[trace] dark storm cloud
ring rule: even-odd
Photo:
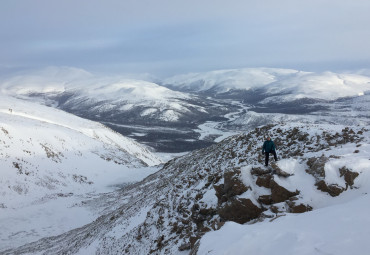
[[[90,0],[65,0],[61,1],[39,0],[2,0],[0,4],[0,67],[27,67],[51,65],[65,65],[105,71],[150,72],[164,74],[213,69],[254,66],[297,67],[305,69],[315,68],[350,68],[356,65],[368,65],[370,57],[370,34],[368,30],[370,2],[363,0],[350,1],[344,0],[328,0],[296,1],[291,0],[271,1],[228,1],[212,0],[196,1],[192,0],[184,1],[166,0],[148,1],[110,0],[106,1]]]

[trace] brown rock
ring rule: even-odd
[[[239,169],[235,168],[237,169],[233,169],[233,171],[229,171],[224,173],[224,194],[226,194],[227,198],[230,198],[237,195],[240,195],[247,191],[249,188],[241,181],[240,176],[241,173]]]
[[[284,171],[278,167],[278,165],[274,163],[271,163],[272,170],[273,169],[276,173],[278,175],[284,177],[288,177],[292,175],[293,174],[290,174]]]
[[[333,197],[337,196],[344,191],[344,188],[338,186],[334,184],[329,185],[328,186],[324,180],[321,180],[314,185],[318,187],[316,188],[321,191],[326,192]]]
[[[327,161],[328,163],[329,159],[323,155],[322,156],[318,158],[314,157],[310,158],[307,160],[307,164],[309,167],[310,168],[306,170],[306,172],[312,175],[316,178],[324,178],[325,176],[325,172],[324,167]]]
[[[186,243],[182,244],[181,247],[180,245],[178,249],[180,250],[178,251],[184,251],[192,249],[191,248],[191,244],[189,243]]]
[[[216,214],[216,210],[213,208],[201,208],[199,211],[200,214],[203,215],[208,216],[212,216]]]
[[[269,174],[271,171],[269,169],[265,169],[258,167],[253,167],[251,170],[251,174],[257,176],[266,175],[264,174]]]
[[[258,201],[263,204],[267,205],[271,205],[273,201],[272,200],[271,195],[261,195],[263,196],[259,196]]]
[[[346,189],[350,186],[354,185],[354,179],[358,177],[359,173],[350,171],[349,169],[344,166],[345,167],[343,167],[339,169],[340,175],[340,177],[344,176],[344,179],[346,183]]]
[[[272,205],[271,207],[270,205],[270,210],[274,213],[276,214],[281,213],[284,211],[280,211],[278,207],[274,205]]]
[[[264,211],[253,203],[250,199],[239,198],[237,199],[233,199],[233,200],[226,203],[221,207],[219,208],[218,212],[221,218],[225,221],[233,221],[242,224],[247,222],[251,220],[256,218]]]
[[[270,183],[272,176],[269,174],[265,174],[267,175],[262,175],[257,178],[256,183],[258,186],[268,188],[270,187]]]
[[[272,179],[270,183],[271,193],[271,198],[273,202],[273,203],[277,203],[282,202],[290,198],[299,194],[299,191],[297,190],[294,192],[289,191],[285,188],[281,186]]]
[[[200,238],[200,236],[191,236],[189,239],[191,247],[192,249],[194,247],[196,243]]]
[[[297,205],[295,205],[295,204],[291,206],[291,212],[294,213],[303,213],[309,211],[313,210],[312,209],[312,207],[308,205],[301,204]]]
[[[217,199],[218,197],[219,201],[224,194],[224,190],[223,192],[224,188],[224,184],[219,184],[221,185],[213,185],[214,190],[215,188]]]

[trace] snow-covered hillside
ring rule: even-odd
[[[370,91],[370,77],[358,74],[344,74],[330,72],[318,73],[305,72],[288,69],[260,68],[247,68],[245,69],[240,69],[222,70],[203,73],[195,73],[168,78],[163,81],[164,85],[186,91],[209,91],[215,93],[224,93],[233,90],[257,90],[268,97],[266,102],[272,101],[290,101],[304,98],[308,98],[328,100],[334,100],[343,97],[349,97],[363,95],[366,91]]]
[[[56,109],[4,96],[1,96],[0,105],[1,144],[2,165],[1,169],[4,183],[1,187],[2,194],[27,194],[34,189],[55,189],[62,188],[70,183],[105,182],[106,173],[113,172],[119,173],[122,168],[132,168],[160,164],[160,160],[146,148],[131,139],[124,137],[100,124],[83,119]],[[20,174],[24,178],[19,178]]]
[[[147,148],[130,139],[123,136],[98,123],[83,119],[53,108],[11,97],[0,95],[0,191],[1,197],[0,204],[1,246],[5,247],[11,240],[15,243],[35,240],[46,235],[61,233],[47,230],[44,234],[38,233],[38,227],[33,224],[31,219],[37,221],[44,218],[42,222],[44,228],[56,228],[47,216],[58,212],[51,211],[52,207],[67,211],[62,204],[73,196],[83,195],[93,192],[105,192],[113,189],[108,186],[119,184],[130,183],[139,180],[156,170],[147,166],[159,165],[162,161]],[[63,231],[69,230],[73,225],[69,226],[67,221],[63,227],[62,218],[66,219],[67,215],[60,214],[58,221]],[[44,204],[50,202],[50,206],[39,208],[36,204]],[[31,238],[15,233],[27,233]],[[75,218],[76,227],[80,224]],[[35,215],[31,216],[31,211],[35,211]],[[54,203],[57,199],[61,204]],[[37,216],[36,209],[40,211]],[[30,223],[25,223],[29,219]]]
[[[81,228],[75,229],[58,236],[42,240],[14,249],[3,251],[4,254],[21,254],[58,253],[81,254],[190,254],[224,254],[223,252],[235,251],[242,255],[246,245],[257,254],[265,254],[254,248],[261,244],[261,238],[265,238],[269,245],[264,245],[268,251],[285,249],[289,252],[300,244],[307,246],[321,240],[315,249],[303,250],[303,254],[319,254],[336,250],[337,254],[346,254],[351,247],[355,245],[357,254],[367,254],[370,247],[365,238],[355,238],[356,233],[367,234],[368,221],[364,216],[370,212],[370,207],[362,202],[369,202],[370,182],[370,131],[362,127],[347,127],[339,125],[312,125],[273,125],[257,128],[251,132],[227,138],[218,144],[169,161],[161,170],[142,181],[118,192],[114,201],[117,208]],[[271,134],[277,146],[280,160],[276,163],[272,162],[270,170],[264,167],[261,152],[263,138]],[[333,243],[333,235],[322,235],[322,227],[334,225],[334,211],[343,216],[351,205],[353,215],[337,220],[338,224],[344,223],[340,233],[335,233],[337,243]],[[366,222],[360,225],[357,220],[350,224],[359,210],[364,210],[357,215]],[[318,221],[311,224],[303,224],[304,219]],[[226,240],[240,233],[231,244]],[[291,230],[294,223],[303,228]],[[338,243],[342,244],[340,249],[333,247]],[[303,213],[299,217],[295,213]]]
[[[143,117],[156,119],[171,122],[176,121],[184,114],[188,114],[197,107],[199,111],[205,111],[202,107],[196,106],[185,101],[192,99],[189,95],[181,92],[174,91],[154,83],[140,80],[128,79],[120,77],[108,77],[96,76],[83,70],[72,68],[63,68],[51,67],[46,69],[30,74],[16,76],[3,80],[1,86],[2,93],[17,97],[26,98],[32,96],[49,104],[71,111],[76,111],[79,115],[83,114],[97,116],[104,114],[114,114],[114,112],[134,112]]]
[[[182,90],[195,91],[206,91],[211,90],[218,93],[222,93],[231,90],[245,90],[258,88],[274,82],[281,79],[292,77],[298,74],[308,74],[305,72],[300,72],[296,70],[288,69],[260,68],[246,68],[244,69],[234,69],[222,70],[200,73],[194,73],[178,75],[163,80],[162,83]]]

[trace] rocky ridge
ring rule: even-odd
[[[320,125],[289,125],[283,126],[271,125],[258,128],[248,133],[230,137],[219,143],[172,160],[165,164],[161,170],[138,183],[126,187],[115,193],[115,209],[98,218],[94,222],[56,237],[51,237],[11,250],[3,251],[3,254],[39,253],[44,254],[71,254],[87,252],[101,254],[175,254],[179,251],[188,251],[192,254],[196,254],[198,241],[205,233],[221,228],[226,221],[234,221],[241,224],[252,224],[257,221],[273,220],[288,213],[301,213],[320,208],[323,198],[329,199],[349,190],[360,188],[355,181],[361,171],[354,169],[344,160],[358,156],[357,160],[369,160],[360,157],[359,151],[369,146],[369,130],[359,127],[330,126]],[[272,134],[278,150],[279,160],[266,169],[263,165],[264,158],[260,151],[263,137]]]

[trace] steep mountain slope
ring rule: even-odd
[[[72,254],[171,254],[196,252],[198,248],[199,240],[205,233],[220,229],[228,221],[251,224],[259,221],[267,222],[288,214],[305,212],[335,205],[340,206],[345,202],[363,197],[368,197],[367,193],[370,189],[370,166],[369,155],[370,149],[369,130],[359,127],[354,127],[315,125],[287,125],[283,126],[266,126],[245,134],[230,137],[217,144],[170,161],[159,171],[140,182],[123,188],[115,198],[116,209],[81,228],[75,229],[59,236],[41,240],[12,250],[3,251],[4,254],[33,254],[67,253]],[[280,160],[269,169],[264,168],[261,150],[262,137],[274,133]],[[361,247],[366,247],[365,243],[355,243]]]
[[[31,217],[31,212],[35,212],[32,219],[36,221],[49,216],[41,213],[52,214],[59,212],[51,212],[51,207],[55,207],[61,210],[66,210],[60,204],[56,203],[57,199],[63,205],[65,200],[73,204],[71,199],[93,192],[105,192],[113,189],[109,185],[128,183],[139,180],[156,170],[146,167],[160,164],[161,160],[147,148],[128,138],[124,137],[100,124],[80,118],[56,109],[6,96],[0,94],[0,192],[1,196],[0,205],[0,222],[2,229],[0,236],[0,246],[4,247],[12,242],[16,243],[29,240],[35,240],[46,235],[61,233],[48,230],[54,227],[53,222],[49,222],[50,226],[44,226],[46,233],[38,235],[39,228],[33,223],[28,221]],[[65,232],[71,228],[66,221],[64,227],[59,217],[58,223]],[[27,236],[19,233],[28,232]],[[78,226],[82,223],[74,222]],[[59,215],[65,219],[67,216]]]
[[[94,178],[90,181],[99,181],[104,175],[103,171],[116,171],[123,166],[132,168],[158,164],[162,162],[146,148],[140,145],[131,139],[123,137],[100,124],[89,121],[55,109],[7,97],[1,96],[0,108],[1,120],[1,148],[3,176],[8,174],[13,176],[6,181],[16,180],[15,176],[22,174],[27,183],[31,182],[40,188],[42,187],[48,189],[56,186],[61,187],[65,185],[57,176],[61,179],[68,179],[73,182],[78,182],[71,174],[77,175],[81,174]],[[7,183],[9,185],[2,185],[2,192],[15,192],[21,194],[26,194],[29,188]],[[53,183],[54,178],[58,179]]]

